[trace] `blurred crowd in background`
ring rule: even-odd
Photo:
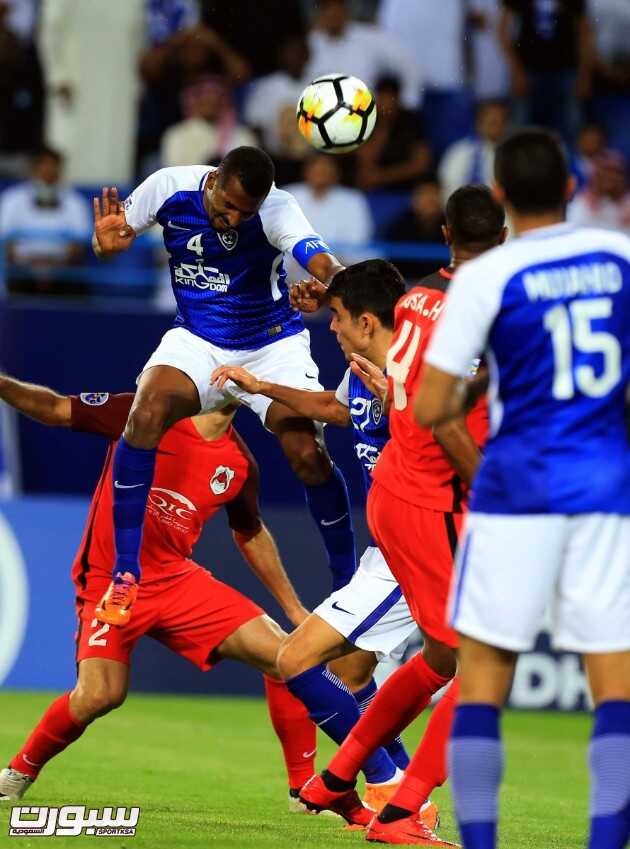
[[[491,182],[495,144],[510,126],[533,122],[555,129],[565,141],[578,187],[568,211],[572,221],[630,231],[630,0],[270,0],[0,0],[0,275],[9,294],[150,295],[166,309],[172,308],[158,233],[138,240],[128,255],[100,267],[88,249],[92,226],[90,198],[103,185],[117,185],[123,195],[151,172],[164,166],[218,162],[233,146],[260,144],[274,157],[278,183],[295,195],[313,225],[347,262],[375,254],[393,259],[409,279],[416,279],[444,261],[441,230],[444,201],[455,188],[467,182]],[[339,157],[315,153],[296,131],[295,108],[301,90],[316,76],[333,71],[363,78],[377,96],[378,120],[372,138],[355,154]]]

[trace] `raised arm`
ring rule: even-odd
[[[259,380],[245,369],[238,367],[222,366],[215,370],[211,377],[211,381],[221,390],[229,379],[250,394],[260,394],[286,405],[300,415],[312,420],[328,423],[340,426],[347,426],[350,422],[349,409],[338,401],[335,392],[331,391],[314,392],[296,389],[281,385]]]
[[[93,197],[94,221],[94,231],[92,239],[92,247],[97,257],[104,259],[115,255],[128,249],[134,241],[136,234],[133,228],[128,225],[122,203],[118,196],[118,191],[116,187],[111,188],[103,187],[101,200],[97,197]]]
[[[0,375],[0,398],[19,412],[43,424],[51,426],[70,427],[72,423],[71,400],[69,396],[61,395],[46,387],[22,382],[5,375]]]

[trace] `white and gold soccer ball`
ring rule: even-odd
[[[326,153],[341,154],[355,150],[369,138],[375,126],[377,112],[375,99],[368,87],[358,78],[344,74],[332,73],[315,79],[302,93],[297,106],[297,118],[298,128],[303,137],[316,149]]]

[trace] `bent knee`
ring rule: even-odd
[[[146,398],[131,410],[125,430],[125,438],[131,440],[134,444],[144,447],[150,447],[157,444],[169,426],[169,419],[171,412],[170,404],[167,398],[160,396]]]
[[[298,675],[305,671],[309,668],[308,661],[289,636],[280,646],[276,658],[276,668],[281,678],[285,681]]]
[[[302,434],[299,439],[283,440],[282,446],[293,471],[302,482],[308,485],[317,485],[325,483],[331,472],[331,462],[324,448],[318,444],[314,434]]]
[[[101,686],[92,687],[88,690],[81,687],[76,687],[72,706],[73,712],[84,722],[88,722],[98,717],[106,714],[119,707],[124,703],[126,696],[126,689],[105,684]]]
[[[426,639],[422,654],[425,661],[437,674],[445,678],[453,678],[457,670],[457,656],[455,650],[443,643],[430,639]]]

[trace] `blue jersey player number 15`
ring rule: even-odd
[[[308,331],[290,302],[283,259],[289,253],[319,282],[326,286],[341,267],[291,196],[275,187],[273,162],[258,148],[242,147],[231,151],[216,168],[196,165],[166,168],[150,175],[122,204],[115,189],[103,189],[102,199],[94,198],[95,228],[93,243],[96,254],[105,257],[127,249],[136,236],[156,224],[161,225],[178,309],[172,329],[167,332],[139,376],[136,397],[114,461],[116,560],[113,585],[140,581],[138,558],[146,497],[152,480],[156,446],[166,429],[179,420],[205,410],[243,403],[255,412],[268,429],[277,434],[288,461],[307,487],[307,499],[327,547],[331,568],[348,579],[356,566],[351,521],[335,526],[337,539],[328,541],[325,530],[333,520],[350,513],[344,479],[333,466],[313,422],[301,419],[281,404],[260,396],[250,396],[231,382],[220,391],[209,382],[214,369],[225,364],[250,368],[265,379],[302,389],[321,390],[317,367],[311,356]],[[107,621],[107,597],[97,615]],[[112,606],[129,611],[127,602]],[[126,596],[121,586],[117,598]]]

